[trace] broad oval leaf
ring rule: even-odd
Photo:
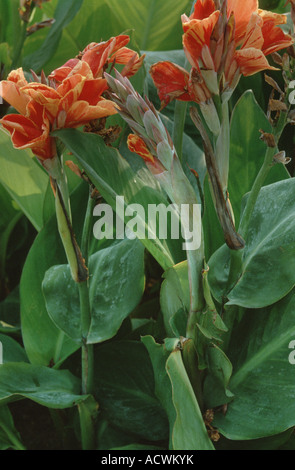
[[[95,396],[100,404],[100,408],[110,423],[123,431],[137,435],[137,438],[144,439],[155,442],[168,439],[169,433],[168,420],[165,412],[155,394],[155,384],[153,370],[148,354],[142,343],[133,341],[117,341],[97,347],[95,351]]]
[[[227,352],[233,363],[234,369],[233,376],[230,383],[230,388],[235,396],[234,400],[228,405],[228,410],[225,416],[221,413],[216,415],[214,424],[220,432],[230,439],[237,440],[257,439],[278,434],[290,428],[295,425],[294,392],[295,368],[289,361],[289,356],[292,351],[289,346],[291,342],[295,340],[295,296],[293,292],[271,308],[260,310],[247,311],[240,325],[232,334],[233,339]]]
[[[23,363],[8,363],[0,366],[0,406],[24,398],[28,398],[39,404],[49,408],[58,409],[70,408],[85,400],[86,396],[80,395],[80,381],[68,371],[59,371],[52,369],[46,367]]]
[[[250,191],[258,173],[263,163],[267,148],[264,142],[260,139],[261,135],[259,130],[262,129],[266,132],[272,133],[271,126],[266,116],[256,100],[252,90],[247,90],[241,97],[236,104],[232,113],[230,131],[231,131],[230,146],[229,194],[235,217],[237,227],[240,219],[241,203],[243,196]],[[286,169],[283,165],[276,165],[271,171],[265,183],[267,185],[290,177]],[[237,174],[239,181],[237,185]]]
[[[228,305],[235,305],[248,308],[262,308],[275,303],[288,294],[295,284],[295,221],[294,214],[295,192],[295,179],[289,179],[268,186],[262,189],[252,215],[246,247],[243,254],[242,274],[235,287],[228,294],[226,290],[229,268],[229,249],[225,246],[221,247],[213,256],[209,262],[209,282],[215,298],[222,303],[222,297],[229,299]]]
[[[89,286],[90,303],[92,318],[88,339],[88,343],[98,343],[112,338],[118,331],[123,321],[139,303],[144,290],[144,249],[141,243],[136,240],[125,240],[100,251],[90,257],[89,264],[90,279]],[[56,326],[76,342],[81,343],[82,339],[81,332],[79,291],[71,276],[70,270],[68,265],[53,266],[46,274],[43,283],[43,289],[48,313]]]

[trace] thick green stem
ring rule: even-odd
[[[178,101],[176,101],[175,106],[174,118],[173,137],[173,141],[175,148],[180,160],[182,161],[183,151],[183,139],[186,116],[187,108],[187,103]]]
[[[221,130],[220,134],[217,139],[215,152],[217,165],[220,181],[225,198],[226,197],[228,186],[229,167],[230,141],[230,132],[229,111],[228,102],[224,102],[221,107]]]

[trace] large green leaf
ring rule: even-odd
[[[55,22],[51,27],[45,41],[37,51],[25,57],[23,67],[29,70],[33,69],[36,72],[40,72],[44,66],[51,58],[54,54],[62,37],[62,30],[71,22],[78,12],[83,4],[83,0],[59,0],[54,16]]]
[[[209,262],[210,269],[209,274],[209,282],[215,297],[221,304],[222,298],[227,296],[229,300],[228,305],[236,305],[248,308],[261,308],[273,304],[282,298],[291,290],[295,283],[295,236],[294,225],[295,179],[290,179],[267,186],[262,189],[251,218],[249,233],[243,256],[242,274],[236,285],[229,294],[226,290],[229,268],[229,249],[225,246],[221,247],[213,256]]]
[[[167,335],[172,337],[176,336],[185,336],[186,332],[186,326],[189,308],[190,308],[190,294],[187,262],[185,261],[171,268],[164,273],[164,280],[161,286],[160,299],[162,312]]]
[[[0,0],[0,43],[7,42],[14,50],[18,42],[18,35],[14,32],[19,30],[20,26],[20,17],[18,9],[19,7],[19,0],[11,0],[8,2],[4,0]]]
[[[49,408],[58,409],[70,408],[85,400],[86,396],[80,395],[80,381],[68,371],[58,371],[45,367],[22,363],[8,363],[0,366],[0,402],[1,406],[14,401],[24,398],[30,399],[37,403]]]
[[[214,446],[210,440],[205,426],[201,412],[192,387],[186,372],[183,362],[180,350],[176,350],[170,354],[166,364],[166,369],[170,379],[172,387],[172,397],[177,416],[174,426],[173,433],[173,448],[176,450],[214,450]]]
[[[1,149],[0,160],[1,167],[0,180],[4,187],[10,195],[17,203],[21,209],[38,231],[43,227],[43,203],[48,181],[48,177],[45,173],[32,158],[28,152],[24,150],[15,150],[12,146],[10,137],[5,132],[0,132],[0,145]]]
[[[172,399],[172,388],[170,380],[166,370],[166,363],[170,353],[166,349],[164,345],[157,344],[152,336],[144,336],[142,341],[148,351],[153,368],[155,384],[155,393],[160,402],[165,410],[169,420],[170,436],[169,448],[173,451],[173,430],[177,414]]]
[[[21,328],[20,325],[20,308],[19,289],[17,288],[7,296],[4,301],[0,302],[0,333],[15,333],[19,332]]]
[[[124,320],[138,304],[143,294],[144,288],[144,247],[136,240],[124,240],[91,256],[89,262],[90,281],[89,286],[90,303],[92,318],[88,339],[88,343],[96,343],[108,340],[116,334]],[[79,292],[78,288],[72,279],[68,265],[53,266],[46,274],[43,284],[43,288],[48,312],[55,324],[71,338],[78,342],[82,342],[81,330]]]
[[[214,424],[228,439],[241,440],[256,439],[278,434],[290,428],[295,425],[294,392],[295,367],[289,363],[290,350],[289,345],[295,337],[295,300],[294,292],[269,309],[249,311],[245,314],[243,320],[232,336],[232,341],[227,352],[234,365],[234,372],[230,384],[230,388],[236,397],[229,405],[225,416],[221,413],[216,415]]]
[[[95,395],[100,405],[100,408],[110,423],[125,432],[135,434],[138,438],[153,441],[162,441],[168,439],[169,433],[167,416],[155,395],[155,384],[152,366],[147,351],[142,343],[131,341],[117,341],[97,347],[95,351]]]
[[[241,203],[243,196],[250,191],[257,175],[263,163],[267,148],[264,142],[260,138],[260,128],[269,133],[273,132],[271,126],[266,116],[261,108],[258,104],[252,91],[248,90],[242,96],[237,103],[233,111],[231,121],[230,169],[229,178],[229,193],[235,216],[237,227],[240,219]],[[289,177],[287,170],[283,165],[276,165],[271,171],[265,185],[270,184],[285,179]]]
[[[137,203],[144,209],[145,217],[144,220],[139,212],[140,225],[145,228],[146,234],[148,233],[148,208],[150,204],[156,205],[161,204],[168,205],[167,199],[157,186],[155,185],[155,181],[151,182],[151,176],[144,180],[139,172],[135,172],[116,149],[105,146],[104,142],[100,136],[93,134],[86,134],[76,130],[66,129],[54,133],[61,139],[69,150],[73,153],[96,187],[110,206],[116,211],[116,198],[119,196],[124,197],[125,209],[127,205]],[[166,269],[180,261],[185,257],[181,240],[160,240],[158,235],[155,230],[153,233],[154,239],[150,236],[141,240],[144,245],[164,269]],[[129,217],[125,217],[125,222],[131,219]]]

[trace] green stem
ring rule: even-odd
[[[224,195],[226,197],[228,185],[229,167],[230,140],[230,132],[229,111],[228,102],[226,102],[221,105],[221,131],[216,143],[216,148],[215,152],[217,165],[221,184]]]
[[[204,267],[204,253],[203,236],[202,238],[202,243],[201,247],[197,250],[191,251],[187,251],[188,267],[189,280],[190,288],[190,308],[188,320],[187,324],[186,337],[191,339],[195,339],[196,332],[195,332],[197,320],[198,316],[204,305],[204,299],[202,287],[202,271]]]
[[[178,156],[181,162],[182,161],[183,153],[183,140],[185,123],[186,117],[187,107],[187,103],[178,101],[176,101],[175,106],[174,119],[173,136],[173,142]]]

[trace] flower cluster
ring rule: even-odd
[[[150,171],[156,176],[162,174],[171,168],[172,162],[176,152],[171,137],[162,122],[158,113],[151,102],[146,97],[145,101],[134,88],[127,77],[123,77],[120,73],[116,71],[116,79],[106,73],[106,77],[109,88],[112,93],[112,100],[117,106],[118,112],[128,124],[133,133],[129,135],[127,143],[130,151],[139,155],[145,162]]]
[[[56,153],[55,141],[50,134],[52,130],[63,128],[75,128],[85,125],[91,121],[113,115],[117,113],[114,103],[103,96],[108,87],[103,73],[111,63],[117,63],[125,66],[122,72],[125,76],[130,76],[136,73],[142,63],[143,57],[139,58],[138,54],[126,47],[130,36],[122,35],[98,44],[93,43],[86,47],[79,57],[71,60],[50,74],[47,80],[43,73],[40,81],[34,73],[35,81],[28,83],[22,69],[11,72],[6,80],[1,82],[0,90],[2,97],[20,114],[8,114],[0,121],[3,127],[11,134],[14,147],[20,149],[30,148],[40,160],[52,159]]]
[[[266,69],[272,69],[266,57],[269,55],[293,44],[294,40],[290,35],[284,33],[280,25],[286,24],[287,16],[258,9],[258,0],[221,0],[221,5],[219,0],[198,0],[195,5],[194,12],[190,17],[182,15],[183,32],[183,45],[186,57],[192,67],[190,73],[177,65],[167,62],[161,62],[154,65],[151,69],[151,75],[157,88],[163,106],[167,105],[171,100],[194,101],[200,104],[208,102],[213,95],[221,95],[223,101],[229,99],[241,76],[249,76]]]

